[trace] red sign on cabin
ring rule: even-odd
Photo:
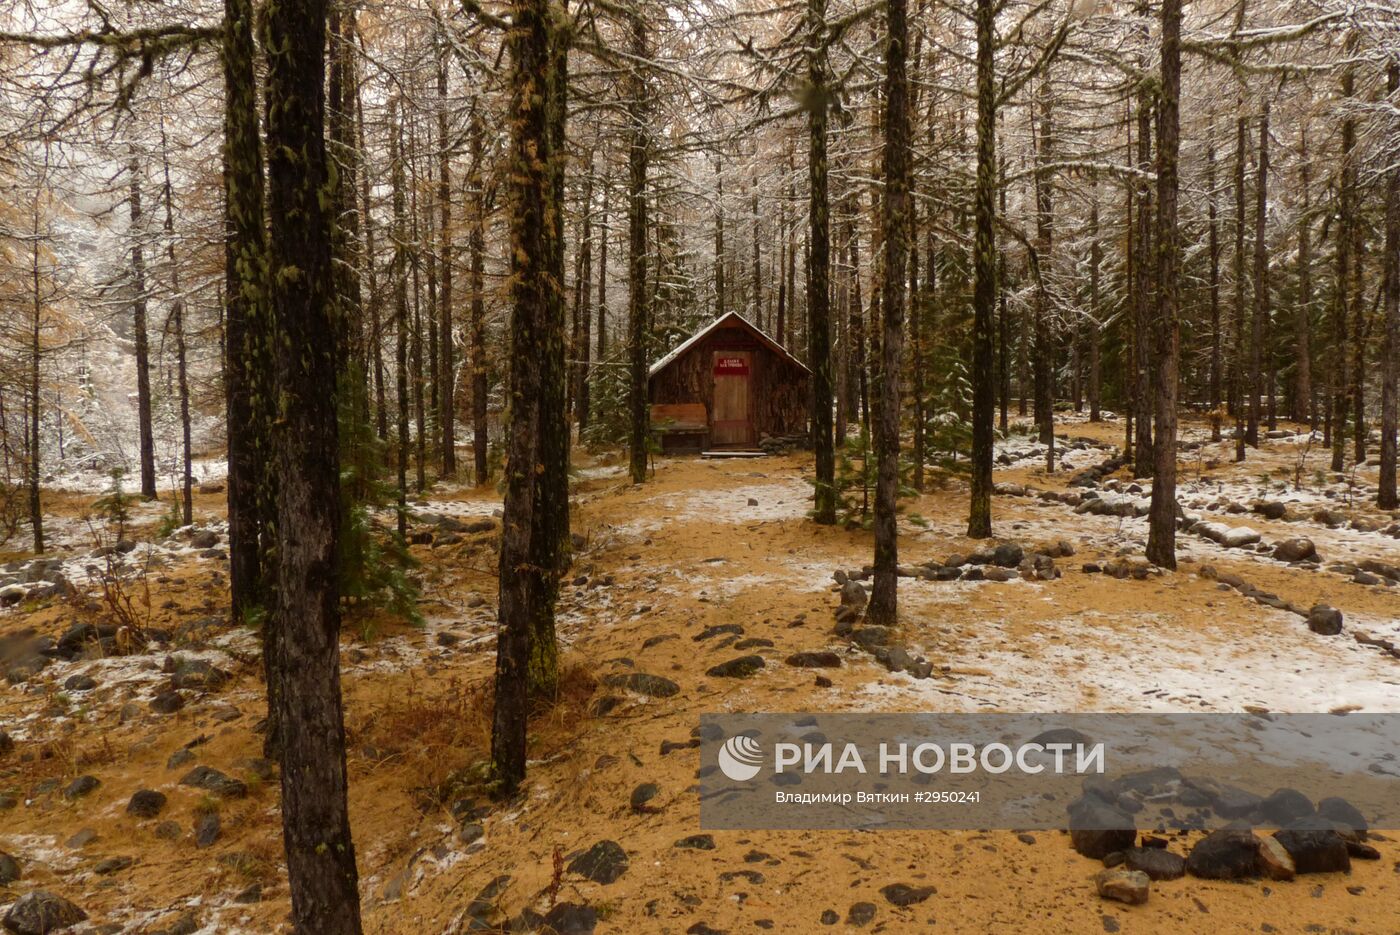
[[[745,376],[749,374],[749,362],[745,357],[737,356],[726,356],[720,355],[715,360],[713,372],[715,376]]]

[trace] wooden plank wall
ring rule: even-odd
[[[763,436],[806,432],[808,427],[808,373],[780,357],[742,328],[722,328],[706,337],[650,380],[650,402],[667,404],[702,402],[713,418],[713,356],[716,351],[752,351],[752,367],[750,394],[755,441]]]

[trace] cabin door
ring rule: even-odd
[[[714,401],[710,444],[717,446],[750,445],[754,443],[750,409],[751,351],[715,351],[713,357]]]

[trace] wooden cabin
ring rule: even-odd
[[[652,431],[660,438],[662,453],[755,449],[764,437],[800,434],[808,431],[810,371],[781,345],[737,313],[730,312],[707,325],[654,364],[648,373]]]

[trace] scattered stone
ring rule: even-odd
[[[1313,606],[1308,614],[1307,622],[1310,630],[1321,635],[1339,635],[1342,631],[1343,617],[1340,611],[1324,603],[1320,603]]]
[[[147,819],[156,817],[163,809],[167,802],[167,796],[163,793],[154,790],[142,789],[133,794],[126,809],[127,814],[138,819]]]
[[[714,637],[726,634],[741,635],[745,632],[744,627],[740,624],[735,623],[733,624],[720,624],[707,627],[699,633],[694,636],[693,640],[697,642],[708,640]]]
[[[194,753],[188,748],[182,748],[172,753],[168,759],[166,765],[169,770],[177,769],[194,761],[195,757]]]
[[[854,904],[849,908],[845,924],[849,926],[860,927],[867,925],[874,919],[877,909],[874,903],[861,901]]]
[[[765,660],[759,655],[745,655],[714,666],[708,669],[706,674],[711,677],[738,678],[746,678],[765,667]]]
[[[880,626],[866,626],[854,630],[851,634],[852,641],[868,651],[872,650],[876,647],[888,645],[891,635],[891,631],[888,627]]]
[[[828,908],[822,912],[819,920],[821,924],[829,926],[837,924],[840,920],[840,916],[835,910]]]
[[[913,887],[903,883],[893,883],[882,888],[880,892],[889,903],[898,907],[906,907],[923,902],[936,892],[935,886]]]
[[[76,778],[64,789],[63,796],[70,801],[86,796],[100,786],[101,782],[96,777],[89,775],[84,775]]]
[[[853,580],[848,580],[840,587],[840,603],[843,608],[847,608],[858,614],[863,611],[868,601],[868,596],[864,588],[857,582]]]
[[[610,840],[604,840],[598,842],[585,852],[572,860],[567,868],[570,873],[578,874],[591,881],[606,885],[615,882],[628,868],[628,858],[625,852],[617,842]]]
[[[1303,537],[1284,539],[1276,545],[1273,551],[1273,557],[1281,561],[1292,563],[1314,560],[1318,558],[1315,546],[1311,539]]]
[[[1177,854],[1159,847],[1135,847],[1124,852],[1126,868],[1131,871],[1138,871],[1155,881],[1180,879],[1186,872],[1186,859]]]
[[[185,703],[184,699],[177,691],[167,690],[156,695],[150,702],[151,709],[160,714],[174,714],[183,708]]]
[[[19,898],[10,908],[3,920],[4,927],[14,935],[44,935],[74,926],[88,918],[87,914],[72,902],[43,890],[34,890]]]
[[[1269,822],[1276,826],[1281,827],[1297,819],[1313,815],[1315,810],[1311,801],[1302,792],[1289,788],[1280,788],[1264,799],[1260,806],[1260,814]]]
[[[785,661],[790,666],[802,668],[836,668],[841,666],[841,658],[837,653],[828,651],[808,651],[795,653],[787,657]]]
[[[1095,877],[1096,888],[1101,897],[1133,905],[1137,905],[1147,902],[1150,890],[1150,880],[1145,872],[1112,868],[1101,870]]]
[[[709,850],[714,850],[716,846],[713,836],[709,834],[697,834],[685,837],[675,842],[674,847],[680,849]]]
[[[633,673],[612,675],[604,679],[604,684],[613,687],[620,687],[648,697],[669,698],[679,693],[680,689],[676,682],[661,676],[637,672]]]
[[[1072,847],[1083,856],[1101,860],[1108,854],[1117,851],[1125,851],[1134,846],[1137,836],[1136,825],[1131,815],[1119,808],[1095,796],[1083,796],[1069,806],[1069,820]]]
[[[1274,836],[1292,857],[1297,873],[1320,873],[1350,870],[1350,860],[1345,839],[1323,818],[1309,817],[1295,821],[1285,828],[1275,832]]]
[[[0,886],[4,886],[19,880],[22,875],[20,864],[12,855],[0,851]]]
[[[660,792],[660,787],[655,783],[641,783],[633,790],[630,797],[630,807],[634,812],[643,813],[650,813],[659,810],[649,804]]]
[[[180,779],[180,784],[206,790],[225,798],[245,798],[248,792],[246,784],[206,765],[199,765]]]
[[[0,757],[4,757],[10,754],[14,749],[14,741],[6,731],[0,728]]]
[[[1250,831],[1231,829],[1223,829],[1212,832],[1196,844],[1187,858],[1186,869],[1191,875],[1206,879],[1236,880],[1252,878],[1258,874],[1258,853],[1260,849],[1260,840]]]
[[[210,530],[201,530],[193,535],[190,540],[191,547],[197,549],[210,549],[218,545],[220,538],[217,532]]]
[[[543,918],[543,930],[558,935],[592,935],[599,919],[597,910],[593,907],[566,902],[556,904]]]
[[[66,840],[65,844],[69,849],[78,850],[97,840],[98,836],[97,832],[91,828],[83,828],[74,834]]]
[[[91,690],[97,686],[96,680],[85,674],[75,674],[67,679],[64,684],[65,690],[70,691],[87,691]]]
[[[218,813],[214,811],[206,811],[199,814],[194,824],[194,834],[197,847],[202,849],[212,846],[221,837],[221,823]]]
[[[1357,840],[1365,841],[1368,835],[1368,823],[1360,811],[1344,799],[1337,797],[1329,797],[1321,800],[1317,806],[1317,814],[1337,825],[1341,825],[1347,828]]]
[[[107,876],[125,870],[134,864],[134,859],[128,856],[120,856],[106,858],[98,862],[93,868],[93,872],[100,876]]]
[[[1272,836],[1267,836],[1261,839],[1258,854],[1258,865],[1264,876],[1272,880],[1289,881],[1295,878],[1296,868],[1293,859],[1282,843]]]

